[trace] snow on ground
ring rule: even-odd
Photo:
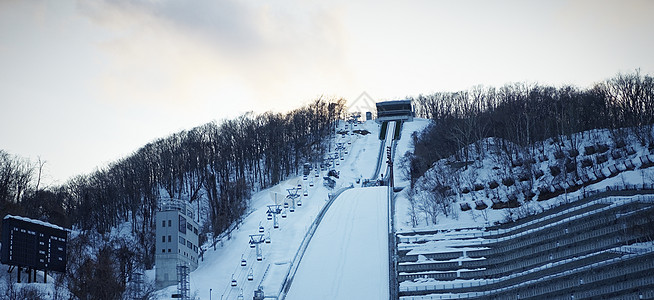
[[[373,187],[347,190],[335,201],[319,226],[302,260],[287,299],[387,299],[389,291],[387,205],[387,187]]]
[[[551,185],[562,182],[561,176],[553,177],[548,167],[556,165],[562,168],[562,160],[557,160],[553,154],[558,151],[559,145],[551,140],[544,141],[541,149],[537,149],[536,156],[545,156],[548,160],[535,162],[532,168],[544,172],[542,177],[521,183],[518,178],[525,170],[521,167],[512,167],[505,153],[499,149],[491,149],[482,157],[473,157],[474,161],[469,167],[456,169],[449,166],[453,158],[439,160],[419,181],[417,185],[428,176],[440,176],[450,181],[455,195],[452,214],[448,216],[442,214],[437,217],[437,224],[433,224],[425,213],[418,213],[418,226],[412,226],[409,214],[410,206],[407,197],[407,188],[396,196],[396,232],[407,232],[433,230],[437,228],[441,230],[467,228],[483,228],[508,219],[515,219],[521,214],[542,212],[550,208],[579,198],[586,192],[606,190],[607,187],[618,188],[633,185],[651,184],[654,177],[654,168],[640,169],[639,157],[649,155],[649,150],[632,137],[625,140],[627,146],[619,150],[623,157],[614,160],[611,153],[617,148],[608,130],[592,130],[574,135],[579,153],[578,161],[588,158],[594,162],[593,166],[588,168],[577,167],[582,172],[591,173],[596,170],[605,169],[609,166],[621,164],[628,160],[635,161],[636,169],[624,171],[614,177],[605,179],[574,192],[569,192],[545,201],[525,201],[522,190],[530,190],[537,192],[538,187]],[[514,209],[491,209],[491,198],[507,199],[510,194],[516,195],[522,206]],[[603,154],[585,155],[585,147],[602,143],[608,146],[609,150]],[[484,201],[489,207],[483,210],[474,209],[476,199]],[[502,179],[509,177],[515,178],[515,184],[509,187],[503,184]],[[473,209],[465,212],[461,212],[459,204],[464,202],[470,204]],[[482,141],[488,145],[499,145],[500,141],[495,138],[489,138]],[[595,163],[598,155],[605,155],[608,161],[601,163]],[[489,183],[494,180],[500,185],[497,189],[489,189]],[[567,155],[569,144],[566,136],[561,138],[566,142],[563,150]],[[401,143],[409,142],[405,134],[407,127],[404,128]],[[479,191],[472,190],[475,184],[480,184],[485,187]],[[461,193],[463,186],[471,189],[470,193]],[[475,152],[475,144],[471,144],[469,148],[471,153]],[[628,148],[633,149],[634,154],[625,154]],[[396,161],[402,153],[398,147]],[[523,159],[527,158],[527,153],[520,153]]]
[[[333,191],[323,187],[323,178],[329,170],[321,170],[319,177],[315,177],[313,172],[305,181],[301,176],[291,178],[270,189],[254,194],[250,203],[250,212],[230,237],[224,239],[216,245],[216,249],[207,245],[202,246],[207,250],[197,269],[190,273],[190,287],[191,295],[204,299],[210,299],[210,289],[212,299],[235,299],[242,293],[245,299],[251,298],[258,285],[262,287],[266,295],[277,296],[288,271],[292,260],[308,228],[328,199],[328,194]],[[366,178],[374,172],[379,144],[379,125],[373,121],[366,122],[347,129],[350,134],[337,136],[330,150],[335,150],[335,143],[343,143],[347,151],[335,169],[340,172],[334,191],[355,184],[357,178]],[[279,229],[273,229],[273,222],[266,219],[267,205],[274,204],[271,195],[272,190],[280,194],[282,199],[278,204],[282,204],[283,199],[287,194],[286,189],[296,187],[299,182],[308,192],[308,196],[301,196],[302,206],[296,206],[295,212],[286,211],[287,218],[278,217]],[[249,234],[258,234],[260,224],[265,228],[264,236],[270,235],[271,244],[262,243],[263,257],[262,261],[257,261],[255,249],[249,247]],[[168,298],[177,291],[176,285],[157,291],[157,298]],[[364,129],[370,131],[368,135],[352,134],[353,129]],[[251,269],[254,277],[252,281],[246,280]],[[247,266],[240,265],[242,255],[247,261]],[[238,282],[236,287],[231,286],[232,276]],[[344,122],[340,123],[338,130],[344,130]],[[294,282],[293,287],[301,285]],[[313,181],[313,187],[308,186]],[[385,221],[380,224],[385,226]]]
[[[409,186],[409,179],[402,167],[401,161],[406,152],[410,152],[413,153],[413,141],[411,137],[414,132],[422,132],[432,121],[427,119],[415,118],[412,122],[404,122],[403,125],[400,138],[397,142],[395,151],[394,162],[395,169],[394,170],[394,182],[396,187],[402,187]]]

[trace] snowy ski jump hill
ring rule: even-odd
[[[196,270],[190,273],[190,295],[205,299],[250,299],[259,287],[269,296],[291,299],[383,299],[388,297],[388,200],[387,187],[361,187],[361,182],[380,180],[387,176],[386,147],[391,146],[395,131],[393,123],[386,132],[390,140],[380,140],[381,125],[370,120],[360,124],[340,123],[336,131],[348,134],[338,134],[332,145],[330,155],[335,170],[339,173],[332,190],[323,185],[329,169],[313,170],[305,179],[301,176],[289,179],[276,186],[253,195],[249,213],[231,234],[225,236],[213,247],[205,245],[204,257]],[[278,204],[285,208],[286,197],[294,189],[298,189],[300,202],[289,202],[287,207],[276,217],[280,228],[273,228],[273,220],[267,220],[268,205]],[[421,130],[429,124],[428,120],[416,119],[412,122],[403,124],[400,136],[411,136],[412,132]],[[249,246],[250,235],[263,234],[266,242],[261,244],[262,254],[261,261],[257,260],[256,249]],[[409,150],[409,139],[401,139],[393,146],[394,152],[404,153]],[[169,298],[178,291],[176,285],[157,291],[157,298]],[[247,262],[242,267],[242,258]],[[290,275],[292,283],[286,281]]]

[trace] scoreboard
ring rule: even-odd
[[[0,252],[0,259],[3,264],[18,266],[23,267],[28,267],[39,270],[46,270],[60,272],[65,272],[66,268],[66,253],[67,231],[63,228],[49,223],[22,217],[8,215],[3,219],[2,226],[2,248]]]

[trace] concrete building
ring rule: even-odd
[[[199,246],[198,245],[198,225],[195,219],[194,212],[191,206],[187,203],[183,201],[165,201],[160,204],[160,209],[156,215],[156,254],[155,258],[156,272],[156,284],[157,288],[161,288],[177,284],[177,265],[187,266],[191,272],[196,269],[198,265]]]

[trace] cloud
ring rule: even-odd
[[[181,106],[191,114],[194,106],[214,108],[216,102],[229,104],[228,110],[241,111],[279,108],[290,109],[300,102],[337,86],[344,86],[348,80],[344,55],[345,36],[337,9],[291,1],[278,3],[274,6],[261,2],[198,0],[191,5],[180,1],[121,1],[79,2],[79,10],[97,24],[112,32],[112,36],[97,46],[112,57],[108,69],[97,83],[102,96],[119,105],[161,105],[168,109],[177,109]]]

